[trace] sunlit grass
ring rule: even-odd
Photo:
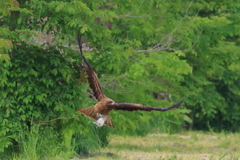
[[[171,135],[165,134],[150,134],[145,137],[129,137],[113,136],[109,137],[110,142],[108,146],[97,153],[96,152],[92,152],[90,157],[85,158],[89,160],[96,159],[100,160],[119,159],[145,160],[146,159],[166,159],[170,160],[179,159],[185,160],[186,159],[192,160],[225,159],[229,160],[230,159],[236,160],[240,159],[240,134],[234,133],[214,133],[192,132],[185,132],[187,133],[175,134]]]
[[[177,134],[165,134],[161,133],[153,134],[149,134],[143,137],[129,136],[124,137],[119,135],[111,135],[108,139],[110,142],[108,146],[99,150],[93,150],[89,151],[89,154],[83,154],[78,155],[73,149],[64,148],[64,144],[58,142],[58,137],[54,134],[49,133],[45,135],[38,134],[38,127],[24,135],[20,135],[19,145],[20,145],[19,152],[14,154],[9,154],[9,156],[2,159],[27,160],[38,160],[42,159],[51,160],[77,160],[81,159],[94,160],[110,160],[114,159],[123,160],[153,160],[158,159],[173,160],[177,159],[182,160],[210,160],[208,159],[216,160],[240,160],[240,133],[229,133],[221,132],[223,133],[201,132],[185,132]]]

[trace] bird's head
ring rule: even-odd
[[[107,98],[106,102],[108,106],[109,105],[113,105],[115,102],[111,99]]]

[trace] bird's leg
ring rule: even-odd
[[[105,121],[106,121],[107,117],[107,116],[97,113],[97,117],[101,117],[95,122],[92,122],[95,124],[99,127],[103,126]]]

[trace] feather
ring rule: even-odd
[[[89,85],[90,88],[92,89],[94,97],[99,101],[105,97],[104,92],[103,94],[102,88],[100,84],[97,76],[90,64],[88,62],[83,54],[82,50],[81,37],[80,33],[78,31],[78,44],[80,49],[80,53],[83,61],[83,66],[85,70],[86,74],[87,72],[87,77]]]
[[[107,118],[104,124],[104,125],[108,126],[112,128],[114,128],[113,124],[112,123],[111,119],[109,115],[107,115]]]
[[[152,110],[158,111],[162,111],[162,112],[166,111],[171,110],[178,107],[182,104],[184,100],[181,100],[181,101],[174,105],[168,108],[161,108],[155,107],[145,106],[140,104],[126,103],[114,103],[113,106],[114,104],[114,109],[117,110],[135,111],[139,110],[142,111],[154,111]]]
[[[95,120],[98,120],[97,113],[95,111],[94,106],[89,107],[85,108],[77,109],[77,112],[79,112],[88,117]]]
[[[79,109],[77,111],[92,119],[96,120],[98,121],[94,122],[95,124],[99,126],[106,125],[106,126],[114,128],[109,113],[112,109],[116,110],[137,111],[135,110],[146,111],[153,111],[153,110],[157,111],[161,111],[161,112],[170,110],[174,109],[178,107],[182,104],[184,100],[182,100],[176,104],[168,108],[162,108],[146,106],[140,104],[124,103],[116,103],[112,100],[106,97],[105,96],[102,90],[102,88],[99,81],[97,76],[93,69],[84,56],[82,52],[81,36],[79,30],[78,32],[78,44],[80,48],[80,53],[82,58],[83,64],[84,69],[87,74],[87,77],[89,85],[93,92],[94,96],[98,101],[98,102],[95,106]]]

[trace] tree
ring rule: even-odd
[[[1,123],[1,131],[5,136],[0,139],[6,143],[1,149],[11,145],[11,138],[17,140],[17,135],[19,128],[56,118],[70,118],[78,114],[73,111],[78,107],[83,107],[87,106],[86,95],[82,92],[83,86],[78,84],[79,76],[79,55],[65,45],[76,45],[75,38],[78,29],[83,35],[86,42],[93,50],[86,56],[97,71],[101,81],[105,84],[103,88],[112,87],[106,94],[111,94],[117,101],[124,101],[144,103],[157,106],[170,105],[166,102],[155,100],[153,95],[157,93],[172,94],[172,100],[177,102],[180,98],[179,94],[185,90],[180,87],[183,78],[182,74],[187,74],[191,73],[191,67],[178,57],[184,54],[177,49],[175,42],[181,38],[175,33],[181,33],[182,29],[175,29],[179,27],[187,27],[180,24],[182,20],[181,14],[185,14],[186,10],[177,10],[180,16],[172,12],[178,7],[177,3],[172,7],[168,7],[171,3],[162,3],[162,1],[137,1],[133,3],[129,1],[122,1],[119,5],[112,1],[107,2],[89,1],[34,1],[28,2],[23,0],[19,1],[20,7],[14,15],[4,15],[1,24],[7,32],[2,35],[14,43],[14,47],[11,53],[12,57],[10,61],[4,61],[0,64],[4,66],[1,70],[2,74],[1,97],[1,112],[2,116]],[[149,120],[153,121],[160,116],[156,113],[148,114],[138,112],[129,118],[127,113],[113,113],[116,117],[113,121],[118,122],[116,131],[134,133],[141,125],[139,117],[150,129]],[[53,129],[70,137],[81,130],[80,134],[91,132],[91,127],[84,131],[87,122],[82,123],[84,116],[76,120],[70,119],[52,122]],[[31,39],[43,34],[52,35],[51,45],[34,43]],[[173,112],[164,114],[160,123],[167,122],[168,117],[177,117],[176,123],[180,124],[182,115],[180,110],[175,116]],[[178,3],[188,7],[189,3]],[[161,10],[165,7],[170,10]],[[125,120],[119,122],[118,118]],[[84,102],[79,106],[79,101]],[[75,127],[79,123],[83,125]],[[124,94],[121,92],[130,92]]]
[[[147,134],[153,127],[158,127],[161,131],[170,132],[177,128],[182,127],[184,120],[192,122],[186,115],[192,110],[194,128],[199,129],[210,129],[214,127],[220,129],[229,125],[229,129],[237,130],[233,127],[239,124],[239,76],[238,69],[239,65],[238,40],[239,36],[238,6],[226,1],[170,1],[156,0],[146,1],[142,0],[128,1],[100,1],[76,0],[70,1],[66,0],[56,1],[49,0],[41,1],[37,0],[31,1],[21,0],[18,7],[16,1],[6,0],[1,3],[0,32],[1,36],[0,43],[1,77],[0,102],[0,132],[4,135],[0,139],[5,145],[0,150],[12,145],[12,139],[17,140],[18,130],[22,127],[30,127],[35,124],[48,122],[53,119],[49,124],[53,133],[58,133],[62,143],[69,147],[72,139],[77,137],[79,141],[87,142],[94,139],[90,143],[93,147],[96,143],[101,143],[99,139],[107,144],[106,137],[107,133],[130,134]],[[76,108],[87,107],[92,101],[88,96],[89,90],[83,76],[80,66],[81,60],[78,52],[75,47],[76,43],[75,39],[78,29],[84,38],[86,50],[85,56],[96,71],[103,86],[104,91],[107,96],[119,102],[129,102],[145,104],[156,106],[170,105],[185,96],[185,103],[182,108],[174,111],[160,114],[155,112],[149,113],[136,112],[131,114],[124,112],[113,112],[113,121],[116,128],[110,131],[104,127],[100,133],[87,118],[78,115],[75,111]],[[160,94],[171,102],[159,101]],[[234,106],[230,112],[226,112],[228,106]],[[45,125],[41,125],[40,130],[46,129]],[[43,42],[45,36],[49,38]]]
[[[187,52],[186,60],[193,68],[193,74],[185,77],[186,80],[184,84],[194,93],[186,101],[186,105],[193,111],[194,117],[194,125],[196,129],[205,129],[203,130],[213,129],[219,131],[223,129],[226,130],[239,131],[238,127],[240,123],[239,118],[239,94],[239,84],[238,82],[240,77],[238,72],[239,62],[239,21],[236,17],[240,14],[237,11],[239,7],[236,1],[203,1],[195,3],[193,8],[197,7],[199,10],[198,16],[195,21],[195,29],[197,30],[201,29],[202,33],[194,50]]]

